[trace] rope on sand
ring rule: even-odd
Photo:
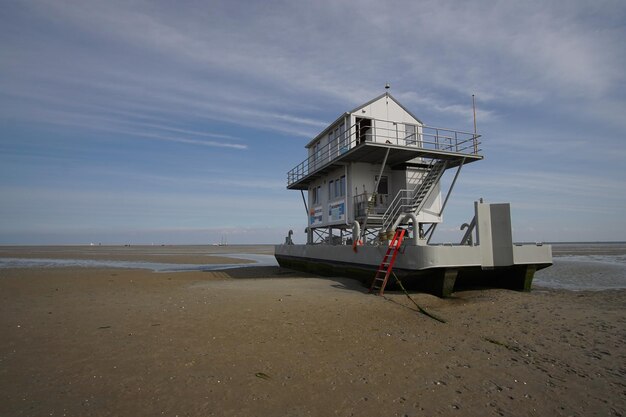
[[[409,300],[415,305],[419,312],[433,319],[442,323],[447,323],[447,321],[442,318],[439,317],[434,314],[429,312],[417,304],[413,298],[410,295],[402,284],[400,280],[392,270],[392,274],[400,287]],[[389,300],[388,298],[383,296],[385,299]]]

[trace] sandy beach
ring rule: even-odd
[[[133,269],[64,267],[60,268],[0,268],[0,416],[383,416],[479,415],[484,416],[624,416],[626,405],[626,290],[596,291],[572,291],[536,289],[528,294],[498,289],[457,292],[451,299],[440,299],[426,294],[412,294],[417,304],[446,321],[442,323],[417,312],[414,305],[401,293],[387,293],[385,298],[369,295],[360,282],[338,277],[319,277],[276,267],[251,267],[221,271],[159,272]],[[267,254],[270,247],[168,248],[4,248],[1,257],[57,257],[203,263],[225,262],[224,254],[240,251]]]

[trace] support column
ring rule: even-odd
[[[513,288],[511,288],[515,290],[528,292],[531,290],[532,282],[534,275],[536,271],[536,265],[524,265],[516,268],[518,270],[514,272]]]
[[[419,279],[418,287],[426,292],[442,298],[449,297],[453,292],[458,274],[458,270],[454,268],[443,268],[429,276]]]
[[[443,275],[442,284],[441,297],[448,297],[452,294],[458,274],[458,270],[451,268],[445,268]]]

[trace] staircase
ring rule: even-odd
[[[377,295],[383,295],[385,287],[392,272],[393,267],[404,237],[406,230],[404,229],[399,229],[395,232],[394,236],[389,245],[386,253],[379,267],[369,290],[369,294],[377,291]]]
[[[420,183],[413,190],[405,189],[399,191],[385,212],[382,217],[382,230],[394,230],[402,220],[402,216],[408,213],[412,213],[419,214],[434,188],[441,178],[447,166],[446,160],[432,160],[428,167],[427,173]]]

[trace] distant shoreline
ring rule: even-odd
[[[175,244],[161,243],[157,244],[145,243],[107,243],[103,244],[97,243],[84,243],[52,244],[0,244],[0,249],[4,248],[33,247],[223,247],[221,248],[236,247],[275,246],[281,243],[237,243],[221,244],[209,243],[201,244],[195,243]],[[533,241],[517,241],[513,244],[538,244],[561,245],[611,245],[626,244],[626,241],[547,241],[543,242]],[[435,244],[448,244],[453,242],[441,242]]]

